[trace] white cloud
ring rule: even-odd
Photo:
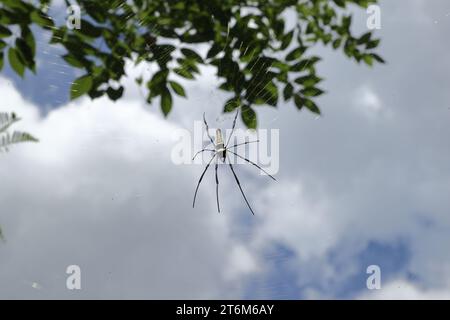
[[[390,282],[385,286],[378,290],[369,291],[361,295],[358,299],[371,299],[394,300],[446,300],[450,299],[450,290],[428,290],[421,288],[417,286],[412,283],[405,280],[399,279]]]
[[[319,196],[316,200],[308,198],[303,189],[302,184],[287,180],[281,182],[276,184],[272,184],[259,194],[257,201],[257,211],[261,213],[258,217],[260,223],[255,241],[258,247],[263,247],[267,245],[266,241],[278,241],[287,245],[291,248],[296,249],[300,260],[307,260],[324,255],[333,245],[336,241],[336,233],[333,225],[323,221],[335,221],[326,215],[329,212],[328,205],[325,195]],[[319,235],[322,236],[319,242],[317,236]]]
[[[374,91],[369,85],[363,85],[357,89],[353,103],[354,108],[369,119],[375,119],[381,116],[392,118],[392,111],[385,108],[382,103],[379,96]]]
[[[0,297],[72,295],[64,290],[65,266],[79,262],[85,273],[87,288],[81,293],[88,297],[225,297],[241,293],[243,277],[268,276],[266,250],[280,244],[292,251],[294,276],[289,281],[302,287],[304,296],[314,298],[335,297],[336,288],[366,269],[357,258],[372,241],[389,245],[404,240],[409,255],[398,275],[382,272],[382,291],[358,294],[367,298],[414,297],[447,297],[450,288],[449,217],[450,155],[447,138],[450,133],[448,124],[449,78],[448,50],[435,50],[445,46],[443,27],[422,23],[431,17],[405,5],[383,2],[382,54],[390,64],[369,70],[328,51],[318,52],[326,58],[320,66],[328,93],[320,102],[324,116],[317,120],[305,111],[299,112],[291,105],[258,109],[260,126],[280,128],[280,171],[277,184],[253,171],[240,171],[243,187],[258,215],[251,217],[231,177],[223,175],[220,184],[224,214],[215,213],[214,179],[205,176],[199,195],[198,208],[191,210],[192,192],[201,169],[197,167],[175,167],[170,163],[171,132],[180,126],[188,127],[205,109],[212,120],[221,112],[225,96],[214,91],[216,78],[210,73],[187,85],[189,100],[175,98],[175,107],[168,120],[162,120],[157,105],[143,107],[137,91],[129,90],[124,100],[115,104],[105,99],[80,101],[51,112],[47,118],[40,118],[35,107],[25,101],[3,80],[0,84],[4,110],[15,110],[25,120],[19,125],[41,139],[40,144],[18,146],[0,160],[0,197],[2,212],[0,218],[8,243],[1,246]],[[415,281],[401,280],[405,272],[411,273]],[[417,45],[417,34],[428,45]],[[128,78],[124,83],[128,87],[132,85]],[[40,290],[31,288],[36,282]],[[440,1],[438,8],[448,4]]]
[[[2,206],[0,221],[8,243],[0,245],[2,260],[0,271],[0,298],[47,298],[51,297],[78,298],[199,298],[230,297],[238,294],[241,284],[240,275],[250,272],[254,267],[250,253],[229,235],[228,216],[216,214],[215,210],[213,181],[205,180],[200,192],[201,200],[194,211],[191,206],[192,194],[199,172],[199,167],[175,166],[170,160],[171,134],[176,125],[150,112],[136,101],[110,102],[107,98],[93,101],[84,99],[52,111],[44,118],[40,118],[36,107],[24,100],[6,80],[0,78],[1,111],[14,111],[25,120],[19,126],[40,138],[40,143],[16,146],[7,154],[0,154],[0,202]],[[82,289],[79,293],[65,290],[66,266],[77,263],[82,269]]]
[[[449,275],[450,257],[448,253],[450,217],[448,213],[450,201],[447,195],[450,185],[450,154],[445,137],[449,136],[448,109],[443,107],[450,98],[448,92],[441,88],[450,84],[449,69],[441,63],[424,66],[422,61],[435,60],[432,47],[422,47],[413,54],[405,52],[405,43],[414,44],[418,39],[400,36],[407,30],[411,32],[422,27],[418,22],[403,24],[397,29],[395,16],[390,15],[390,8],[399,5],[385,3],[383,14],[389,18],[384,20],[381,52],[388,62],[387,66],[376,66],[372,71],[321,50],[318,54],[325,57],[320,72],[326,77],[328,94],[319,100],[324,116],[317,120],[304,114],[300,115],[292,105],[279,108],[279,121],[273,124],[280,128],[280,183],[261,192],[258,199],[258,209],[263,215],[254,231],[253,249],[263,254],[274,242],[285,246],[294,252],[297,273],[295,279],[305,296],[320,297],[332,297],[344,287],[345,281],[361,281],[358,287],[365,286],[366,268],[358,258],[373,242],[392,247],[400,241],[405,244],[407,254],[402,264],[386,272],[386,280],[408,272],[414,276],[413,287],[420,285],[428,292],[448,292],[450,288]],[[439,85],[420,82],[410,71],[423,66],[422,78],[440,79]],[[389,263],[386,257],[370,256],[377,263]],[[442,29],[430,30],[430,39],[435,39]],[[395,14],[410,14],[405,5],[402,11]]]

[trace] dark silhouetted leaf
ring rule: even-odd
[[[246,105],[243,105],[241,109],[241,117],[245,125],[250,129],[256,129],[257,127],[257,121],[256,114],[252,108]]]
[[[293,88],[292,84],[288,83],[285,87],[283,91],[283,96],[285,101],[290,100],[288,99],[292,98],[294,88]]]
[[[115,101],[122,97],[124,90],[123,86],[121,86],[117,89],[114,89],[110,87],[106,90],[106,92],[108,96],[111,100]]]
[[[7,28],[1,25],[0,26],[0,38],[4,38],[8,37],[12,35],[12,32]]]

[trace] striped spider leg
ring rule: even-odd
[[[216,194],[216,199],[218,212],[220,212],[219,197],[218,190],[219,186],[218,173],[218,163],[219,159],[224,163],[227,161],[230,168],[242,195],[248,207],[254,216],[254,212],[248,201],[240,183],[239,179],[236,174],[232,164],[228,156],[231,153],[256,167],[274,180],[276,181],[276,179],[255,163],[233,151],[236,147],[252,143],[258,143],[259,140],[245,142],[236,144],[232,146],[228,147],[235,129],[237,117],[239,112],[237,109],[233,122],[232,129],[226,144],[224,144],[222,133],[220,129],[216,129],[215,143],[209,133],[209,128],[204,113],[203,118],[206,129],[207,135],[210,141],[214,146],[214,149],[205,148],[199,151],[193,156],[193,161],[197,155],[206,151],[213,153],[212,156],[201,175],[196,187],[193,202],[193,209],[195,206],[196,197],[201,182],[204,176],[214,159],[216,160],[215,165]]]

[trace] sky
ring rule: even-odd
[[[319,47],[314,49],[323,59],[317,66],[327,93],[318,99],[323,116],[317,117],[306,111],[299,112],[292,103],[279,103],[278,108],[258,107],[259,128],[279,130],[279,169],[274,182],[250,165],[236,165],[236,172],[256,214],[251,215],[228,168],[219,165],[221,213],[216,210],[214,170],[208,171],[199,190],[195,210],[191,199],[203,167],[199,165],[177,165],[172,160],[176,132],[191,131],[206,111],[211,127],[230,128],[234,116],[220,114],[227,97],[216,89],[217,80],[213,71],[206,68],[197,80],[184,83],[189,99],[176,98],[173,111],[166,120],[156,105],[146,105],[141,92],[133,84],[133,77],[152,70],[127,66],[130,77],[121,81],[127,88],[124,98],[114,103],[105,98],[92,101],[85,97],[69,102],[68,93],[70,82],[78,75],[58,59],[59,49],[46,46],[44,33],[38,45],[38,74],[21,81],[7,66],[0,75],[0,111],[17,113],[23,120],[14,128],[25,130],[39,138],[40,143],[15,146],[7,153],[0,153],[0,223],[5,239],[0,245],[0,298],[69,299],[450,299],[450,148],[447,140],[450,133],[450,46],[447,33],[450,26],[450,3],[445,0],[380,0],[382,26],[376,33],[382,40],[379,52],[388,63],[371,68],[349,61],[342,53]],[[81,270],[81,290],[67,290],[68,265],[78,265]],[[367,289],[367,267],[377,265],[381,272],[381,289]],[[356,11],[353,29],[365,33],[367,16],[364,11]]]

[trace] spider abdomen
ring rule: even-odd
[[[220,157],[223,162],[225,161],[226,154],[226,150],[225,148],[223,139],[222,134],[220,129],[217,129],[216,132],[216,141],[215,148]]]

